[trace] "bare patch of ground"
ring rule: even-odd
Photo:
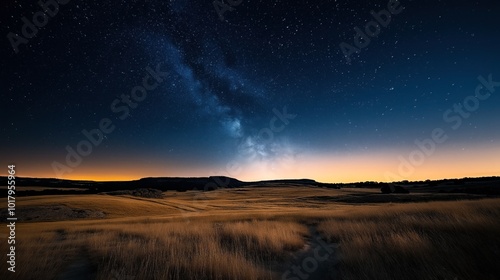
[[[79,257],[71,262],[59,276],[57,279],[60,280],[69,280],[67,279],[76,280],[89,280],[96,279],[96,267],[92,263],[87,253],[83,252]],[[111,278],[114,279],[116,278]]]
[[[104,218],[105,216],[104,212],[99,211],[84,209],[77,209],[68,207],[64,205],[50,205],[46,206],[17,207],[15,214],[19,221],[57,221],[64,220],[87,219],[91,218],[93,219],[100,218]],[[0,217],[5,218],[8,216],[7,209],[3,209],[0,213]]]
[[[338,262],[338,250],[339,244],[335,243],[328,243],[318,232],[315,224],[308,225],[309,235],[303,248],[293,254],[291,259],[283,264],[279,269],[281,278],[282,280],[291,279],[326,280],[338,279],[337,275],[336,266]]]
[[[116,195],[129,195],[138,197],[151,198],[163,198],[164,196],[163,192],[161,190],[148,188],[139,188],[141,189],[129,190],[124,190],[108,192],[107,192],[103,194]]]

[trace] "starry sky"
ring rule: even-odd
[[[7,164],[15,164],[19,176],[104,180],[131,179],[153,176],[199,176],[222,175],[245,180],[292,178],[309,178],[325,182],[339,182],[413,180],[500,175],[500,3],[494,0],[350,1],[343,0],[261,1],[235,0],[215,1],[173,0],[89,1],[67,0],[42,0],[43,8],[35,1],[2,0],[0,15],[2,35],[0,69],[1,120],[0,161],[7,174]]]

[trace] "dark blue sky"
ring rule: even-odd
[[[2,4],[1,21],[2,30],[0,88],[2,99],[1,164],[15,163],[23,176],[105,179],[153,176],[201,176],[218,174],[248,179],[307,177],[324,181],[387,180],[387,171],[401,178],[416,179],[469,176],[500,175],[499,155],[500,87],[482,99],[474,98],[479,75],[500,82],[500,37],[498,33],[500,5],[497,1],[247,1],[224,2],[234,4],[221,20],[212,2],[183,0],[112,1],[89,3],[73,0],[59,2],[57,13],[52,5],[47,6],[47,22],[29,39],[23,32],[24,17],[33,24],[33,15],[43,9],[34,1],[9,1]],[[380,22],[378,33],[347,59],[339,46],[344,42],[355,48],[355,27],[366,33],[365,26],[375,18],[369,13],[389,10],[388,5],[397,10],[384,28]],[[428,139],[435,128],[442,128],[448,139],[426,155],[424,159],[411,158],[411,152],[419,150],[414,141]],[[460,115],[453,106],[469,101],[470,116]],[[401,157],[408,159],[414,170],[403,173]],[[111,131],[94,133],[104,119]],[[143,78],[147,77],[152,89],[144,90]],[[83,129],[95,137],[92,144]]]

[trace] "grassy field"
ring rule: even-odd
[[[500,279],[500,199],[484,199],[452,201],[433,201],[426,195],[422,202],[401,203],[381,202],[372,189],[327,189],[311,187],[261,187],[240,189],[224,189],[208,192],[166,192],[164,198],[159,199],[124,196],[96,195],[23,197],[17,201],[19,221],[16,228],[16,273],[7,272],[4,255],[0,279],[150,279],[444,279]],[[8,252],[7,242],[0,242],[0,252]],[[410,194],[412,201],[421,201],[421,194]],[[388,195],[387,200],[392,201],[402,195]],[[23,215],[31,217],[29,221],[22,221]],[[320,252],[318,243],[326,246]],[[350,198],[355,198],[355,202],[349,204]],[[364,197],[367,203],[358,202]]]

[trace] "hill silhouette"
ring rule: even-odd
[[[127,181],[106,181],[72,180],[49,178],[16,177],[16,196],[68,194],[87,194],[106,193],[120,191],[131,191],[139,189],[153,189],[163,191],[177,191],[181,192],[191,190],[210,191],[222,188],[260,187],[265,186],[311,186],[327,188],[380,188],[383,193],[392,186],[406,189],[413,193],[425,192],[448,193],[460,193],[494,195],[500,195],[500,177],[488,177],[416,181],[412,182],[406,181],[387,183],[368,181],[370,182],[344,183],[323,183],[310,179],[287,179],[244,182],[237,179],[225,176],[212,176],[208,177],[150,177]],[[0,175],[0,181],[6,183],[8,178]],[[0,197],[5,197],[8,192],[1,192]],[[28,188],[34,186],[37,190]]]
[[[93,194],[106,192],[123,191],[141,189],[154,189],[162,191],[186,191],[190,190],[209,191],[221,188],[231,188],[252,186],[275,185],[298,185],[303,186],[307,185],[320,186],[325,186],[330,184],[319,183],[314,180],[306,179],[295,179],[273,180],[250,182],[244,182],[231,177],[221,176],[212,176],[208,177],[150,177],[127,181],[107,181],[71,180],[51,178],[42,178],[16,177],[17,196],[43,195],[64,194]],[[36,187],[41,190],[23,190],[23,187]],[[7,176],[0,176],[1,182],[7,182]],[[0,194],[0,196],[5,196],[7,192]]]

